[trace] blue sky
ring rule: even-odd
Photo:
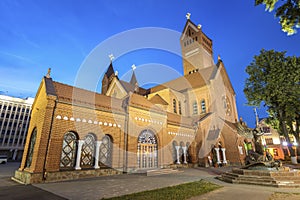
[[[101,0],[96,1],[88,0],[42,0],[0,0],[0,91],[5,94],[17,96],[30,96],[34,97],[41,80],[46,73],[48,68],[52,68],[51,76],[54,80],[68,84],[74,85],[80,67],[86,58],[95,47],[112,36],[131,29],[147,27],[156,27],[165,28],[181,32],[186,22],[185,14],[191,12],[191,20],[196,24],[202,24],[202,29],[213,41],[213,47],[215,60],[220,54],[237,95],[237,103],[239,114],[250,126],[254,126],[254,116],[252,108],[245,106],[246,102],[243,92],[244,82],[247,76],[245,69],[262,48],[269,50],[286,51],[288,55],[294,55],[299,56],[299,50],[300,34],[289,36],[282,32],[279,24],[273,13],[266,13],[263,6],[254,7],[254,0],[230,0],[226,1],[200,0],[114,0],[105,1]],[[129,71],[132,64],[141,65],[149,63],[159,63],[169,66],[182,74],[182,63],[180,57],[164,52],[160,52],[148,49],[148,53],[131,52],[114,61],[114,68],[123,74]],[[262,118],[265,115],[262,108],[259,112]],[[107,67],[109,60],[107,56],[106,64],[103,68]]]

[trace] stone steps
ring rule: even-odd
[[[219,177],[218,178],[223,181],[236,184],[246,184],[259,185],[277,187],[284,187],[291,188],[300,187],[300,175],[299,171],[274,171],[256,170],[234,169],[233,168],[232,172],[228,172],[224,173]]]
[[[176,170],[178,169],[167,168],[165,169],[158,169],[148,170],[146,173],[147,176],[155,176],[167,174],[181,173],[183,171]]]

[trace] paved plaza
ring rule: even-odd
[[[19,163],[9,163],[5,165],[0,165],[0,199],[76,199],[87,199],[91,200],[96,199],[100,199],[104,197],[110,197],[133,193],[141,191],[155,189],[203,179],[225,187],[203,195],[191,198],[194,200],[199,199],[205,199],[216,200],[220,199],[225,200],[229,199],[256,200],[268,200],[274,192],[300,193],[299,188],[292,188],[288,189],[284,188],[278,188],[249,185],[242,185],[225,183],[214,178],[225,170],[230,170],[230,168],[207,168],[179,169],[183,172],[179,173],[148,177],[143,174],[127,174],[112,176],[108,176],[55,183],[51,183],[27,185],[21,185],[12,181],[9,177],[13,176],[14,170],[18,168]]]

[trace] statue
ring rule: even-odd
[[[278,160],[275,161],[273,157],[269,151],[264,149],[261,143],[261,137],[264,133],[262,129],[261,128],[257,128],[252,131],[252,132],[255,142],[255,151],[251,150],[249,150],[248,154],[246,157],[246,166],[242,168],[247,169],[259,166],[270,168],[274,168],[275,167],[277,169],[282,166],[282,163]]]

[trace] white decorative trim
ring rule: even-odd
[[[87,123],[97,125],[102,125],[106,126],[115,127],[121,128],[121,125],[119,124],[109,122],[105,122],[94,120],[94,121],[90,119],[88,121],[85,119],[76,118],[76,120],[74,117],[70,117],[70,118],[66,116],[62,117],[61,115],[57,115],[55,119],[62,120],[60,119],[73,121]],[[145,120],[143,118],[139,118],[141,121],[142,119]],[[136,119],[138,119],[137,116]],[[150,120],[149,121],[150,123]]]
[[[193,138],[195,136],[193,134],[181,133],[174,132],[170,131],[168,131],[169,136],[170,135],[173,135],[185,137],[189,137]]]

